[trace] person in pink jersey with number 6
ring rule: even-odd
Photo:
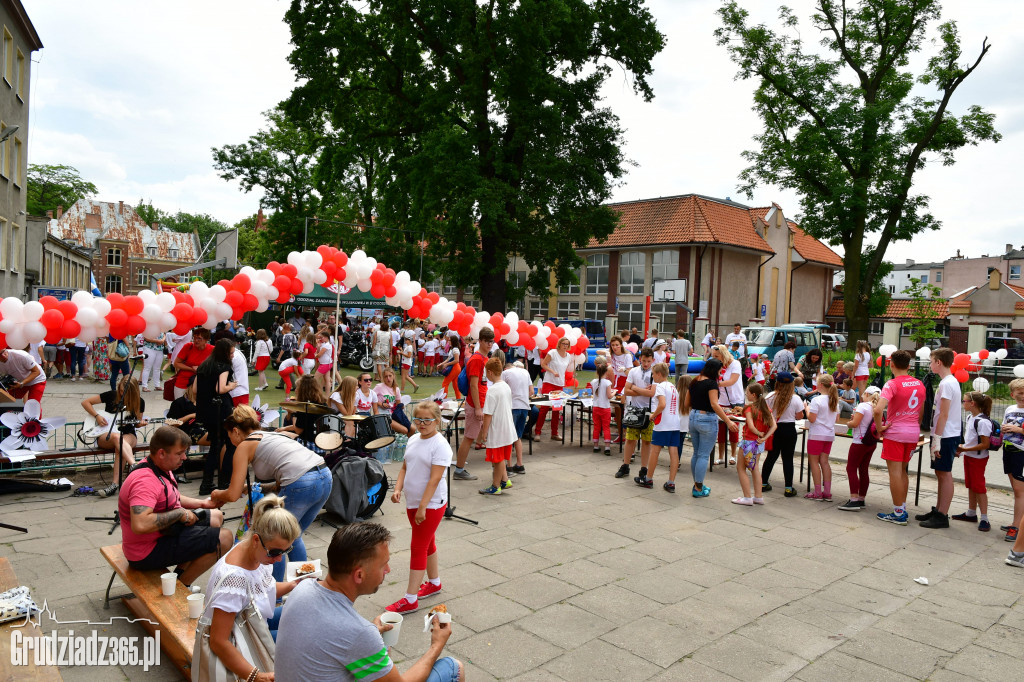
[[[894,377],[886,383],[874,408],[873,416],[878,433],[883,436],[881,457],[887,464],[890,481],[890,487],[894,508],[892,513],[878,512],[877,519],[899,525],[907,525],[906,499],[909,486],[907,466],[917,445],[920,433],[920,420],[925,394],[925,386],[920,380],[907,374],[912,355],[908,351],[898,350],[890,356]]]

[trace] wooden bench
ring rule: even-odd
[[[0,625],[0,680],[43,681],[58,681],[63,679],[57,666],[35,666],[34,657],[30,655],[26,665],[13,666],[11,651],[12,629],[15,625],[19,626],[24,636],[30,638],[43,636],[41,629],[33,621],[21,628],[23,621],[17,620]],[[0,593],[19,586],[17,578],[7,558],[0,558]]]
[[[161,647],[186,679],[191,679],[191,662],[197,621],[188,617],[187,596],[191,593],[180,581],[176,582],[175,595],[168,597],[162,594],[160,570],[143,571],[130,568],[120,544],[100,548],[101,554],[114,569],[108,584],[104,601],[104,609],[109,608],[110,589],[115,576],[119,576],[133,594],[122,597],[122,601],[144,629],[152,636],[159,628]]]

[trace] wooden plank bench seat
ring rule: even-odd
[[[34,656],[30,656],[26,665],[15,666],[12,664],[11,643],[12,626],[21,626],[23,621],[17,620],[0,625],[0,680],[39,681],[59,681],[63,679],[57,666],[36,666],[34,662]],[[19,582],[8,559],[0,557],[0,593],[19,586]],[[22,632],[25,637],[42,637],[43,633],[33,620],[22,628]]]
[[[191,662],[197,621],[188,617],[187,596],[191,593],[180,581],[176,582],[176,590],[173,596],[167,597],[162,594],[160,575],[165,571],[155,570],[143,571],[130,568],[120,544],[102,547],[99,552],[114,569],[105,593],[104,608],[109,608],[110,589],[115,576],[119,576],[132,594],[122,597],[122,602],[149,634],[153,635],[159,629],[162,649],[186,679],[191,679]]]

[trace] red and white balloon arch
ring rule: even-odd
[[[200,281],[189,284],[188,290],[157,293],[147,290],[128,296],[112,293],[101,299],[86,291],[76,291],[70,300],[60,301],[50,296],[26,303],[15,297],[0,299],[0,347],[21,348],[44,340],[53,344],[64,338],[78,338],[87,342],[108,334],[117,339],[142,333],[152,337],[169,330],[182,335],[197,325],[213,329],[220,320],[239,320],[247,311],[265,312],[272,302],[287,303],[293,295],[312,292],[314,285],[328,285],[338,282],[384,300],[387,305],[404,309],[410,317],[423,319],[465,335],[475,336],[485,325],[493,328],[496,339],[528,349],[546,350],[563,337],[569,338],[573,355],[585,354],[590,342],[579,328],[520,320],[515,312],[488,313],[427,291],[405,271],[396,272],[358,249],[350,255],[331,246],[321,245],[314,251],[290,252],[286,263],[271,262],[262,270],[246,266],[230,280],[222,280],[212,287]]]

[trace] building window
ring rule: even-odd
[[[928,276],[927,274],[923,274],[920,279],[921,284],[927,284],[928,282]]]
[[[147,255],[155,258],[157,255],[157,248],[155,247],[147,247]]]
[[[889,293],[891,294],[895,294],[895,285],[889,285]]]
[[[9,245],[8,224],[6,220],[0,219],[0,268],[6,269],[10,268],[9,258],[10,250]]]
[[[675,302],[665,302],[661,303],[652,303],[650,312],[651,316],[659,319],[658,330],[667,333],[673,331],[676,327],[676,311],[677,307]]]
[[[870,329],[869,333],[872,334],[878,335],[883,333],[883,323],[880,321],[870,321]]]
[[[19,256],[23,256],[24,252],[24,245],[22,242],[23,236],[23,232],[20,225],[12,224],[11,228],[12,232],[11,269],[12,272],[17,272]]]
[[[609,254],[594,254],[587,257],[585,290],[587,294],[606,294],[608,290],[609,258]]]
[[[526,271],[511,271],[507,273],[507,282],[509,286],[519,289],[525,289],[529,273]]]
[[[1021,265],[1011,265],[1009,268],[1009,280],[1017,280],[1021,279]]]
[[[42,279],[44,285],[53,286],[53,254],[50,252],[46,252],[44,262],[44,273]]]
[[[25,72],[25,58],[20,48],[17,52],[15,77],[16,77],[15,91],[18,96],[23,102],[25,98],[24,94]]]
[[[5,26],[3,32],[3,75],[8,84],[13,83],[14,63],[14,44],[13,37]]]
[[[564,318],[579,318],[580,305],[578,301],[565,301],[559,300],[557,308],[557,317],[561,319]]]
[[[109,248],[107,254],[107,259],[106,261],[108,266],[121,266],[121,250],[117,248]]]
[[[832,323],[833,331],[836,333],[845,334],[847,330],[847,323],[845,319],[843,320],[836,321]]]
[[[105,278],[105,293],[121,293],[121,277],[116,275],[107,275]]]
[[[21,186],[22,182],[22,155],[23,149],[22,142],[19,138],[15,137],[13,141],[12,167],[10,177],[16,186]]]
[[[179,256],[179,250],[175,248],[169,248],[168,253],[168,257],[171,259],[177,259]]]
[[[619,294],[645,294],[644,286],[645,278],[646,255],[642,252],[627,252],[620,255]]]
[[[150,271],[146,268],[140,268],[137,272],[137,284],[144,287],[149,286],[150,280]]]
[[[0,175],[7,177],[9,176],[8,163],[8,149],[9,139],[0,142]],[[0,122],[0,135],[9,127],[5,123]]]
[[[642,331],[644,321],[643,317],[644,311],[644,303],[620,303],[618,310],[619,320],[619,330],[635,327]]]
[[[578,295],[581,291],[581,287],[579,283],[568,282],[559,285],[558,292],[561,295]],[[579,273],[577,270],[576,274],[578,277]]]
[[[584,306],[585,314],[585,319],[589,319],[604,320],[606,316],[607,310],[606,302],[587,301]]]
[[[443,293],[446,297],[455,296],[457,295],[457,286],[453,285],[444,285],[443,288]]]
[[[429,292],[433,292],[441,294],[441,283],[438,281],[433,282],[428,284],[421,285]]]
[[[655,282],[673,279],[678,279],[679,254],[678,250],[665,250],[654,252],[652,260],[652,281]]]
[[[935,275],[934,279],[936,284],[941,283],[943,274],[942,272],[936,272]]]
[[[539,317],[547,317],[547,301],[544,299],[538,299],[529,301],[529,309],[530,313],[529,317],[531,321]]]

